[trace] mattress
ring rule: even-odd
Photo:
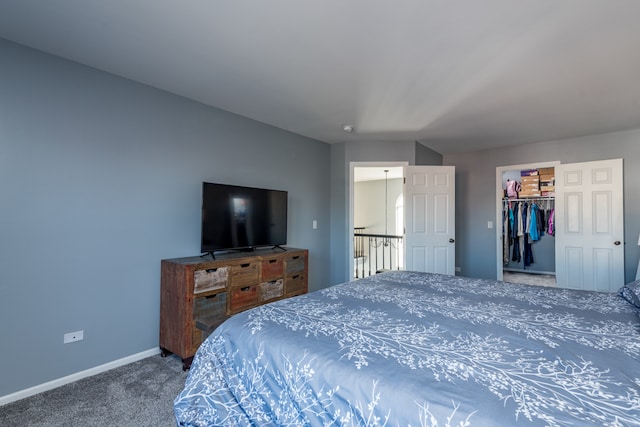
[[[174,402],[175,416],[180,426],[241,425],[306,426],[595,426],[640,426],[640,321],[638,309],[617,294],[570,290],[415,272],[392,271],[269,304],[238,314],[226,321],[201,345],[194,359],[185,387]]]

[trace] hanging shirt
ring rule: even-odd
[[[545,218],[546,212],[545,210],[538,207],[538,209],[536,213],[537,219],[537,225],[540,236],[541,238],[544,234],[546,229],[546,222]]]
[[[522,252],[523,264],[525,268],[530,266],[533,261],[533,257],[531,247],[531,242],[529,233],[528,229],[530,224],[531,206],[527,203],[525,203],[523,209],[523,221],[526,227],[525,230],[527,234],[525,234],[523,239],[522,246]]]
[[[512,230],[512,241],[513,245],[512,256],[511,260],[515,262],[521,262],[521,254],[518,233],[519,224],[521,224],[521,214],[520,216],[521,203],[517,203],[519,204],[514,204],[512,213],[514,217],[514,223],[515,225]]]
[[[526,220],[526,210],[524,209],[523,202],[519,202],[518,205],[518,210],[521,214],[517,216],[517,236],[523,236],[524,234],[524,228],[525,224],[523,221],[523,215],[525,218],[525,222]]]
[[[536,217],[538,208],[534,202],[531,206],[529,228],[529,234],[532,241],[536,241],[540,239],[538,228],[538,221]]]
[[[510,231],[512,234],[514,227],[514,221],[515,221],[514,217],[514,213],[512,208],[510,206],[508,210],[509,224]]]

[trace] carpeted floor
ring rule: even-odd
[[[509,272],[505,271],[503,274],[503,281],[512,283],[521,284],[526,284],[544,286],[556,286],[556,279],[555,275],[536,274],[530,273]]]
[[[0,426],[59,427],[79,426],[88,427],[138,426],[175,427],[176,423],[173,414],[173,401],[184,385],[188,372],[182,371],[182,363],[179,358],[172,356],[164,358],[157,355],[57,388],[0,407]]]

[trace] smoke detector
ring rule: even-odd
[[[343,130],[348,133],[352,133],[354,130],[354,126],[350,125],[343,125]]]

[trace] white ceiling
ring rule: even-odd
[[[319,140],[331,143],[346,141],[418,141],[443,154],[640,127],[640,0],[186,0],[1,0],[0,5],[0,37],[32,47]],[[350,135],[342,130],[344,123],[356,126]]]

